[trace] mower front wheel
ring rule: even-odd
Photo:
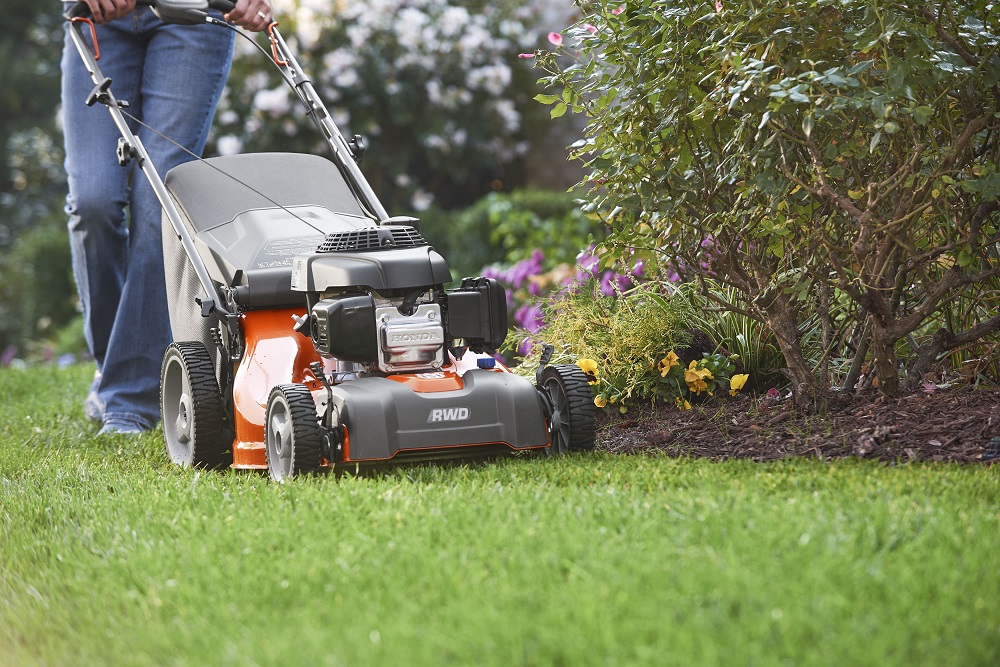
[[[550,443],[547,451],[551,454],[565,454],[570,452],[591,451],[595,446],[596,431],[595,420],[595,407],[587,377],[578,366],[571,364],[554,364],[545,367],[542,371],[538,388],[549,416],[549,431]]]
[[[228,436],[227,420],[212,358],[205,346],[199,342],[174,342],[166,349],[161,369],[160,401],[161,417],[167,454],[172,462],[183,467],[222,468],[232,464],[232,440]]]
[[[265,422],[265,452],[269,476],[274,480],[282,482],[299,475],[314,473],[320,470],[322,446],[322,433],[317,416],[315,403],[311,393],[304,385],[285,384],[274,387],[270,394],[267,406]]]

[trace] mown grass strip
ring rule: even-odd
[[[761,464],[600,455],[547,459],[516,459],[481,466],[401,468],[381,477],[304,479],[280,486],[254,475],[181,471],[167,464],[159,436],[96,439],[79,406],[89,373],[73,370],[0,371],[0,395],[5,411],[0,436],[0,665],[122,665],[619,664],[996,664],[1000,650],[1000,488],[995,470],[968,466],[880,466],[865,462]]]

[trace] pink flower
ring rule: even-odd
[[[590,34],[594,34],[598,31],[597,27],[593,25],[588,23],[584,23],[582,27]]]
[[[549,32],[548,35],[548,41],[552,44],[556,46],[561,46],[563,42],[563,38],[561,34],[556,32]]]
[[[723,8],[723,4],[721,0],[716,0],[715,3],[715,9],[716,13],[717,13],[721,12]]]
[[[517,57],[520,59],[528,59],[536,57],[534,53],[519,53]]]
[[[622,5],[611,11],[613,15],[618,15],[622,13],[623,10],[624,12],[624,5]]]

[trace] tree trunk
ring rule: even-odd
[[[892,398],[899,395],[900,387],[897,363],[894,348],[895,341],[889,338],[887,331],[878,318],[874,316],[871,331],[871,346],[876,376],[878,380],[878,390],[884,395]]]
[[[786,362],[788,375],[791,381],[794,401],[797,407],[812,412],[825,412],[826,404],[825,397],[818,387],[802,351],[795,308],[786,294],[778,294],[770,303],[761,306],[765,314],[768,326],[774,333]]]

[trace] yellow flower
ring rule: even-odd
[[[738,391],[743,388],[750,375],[748,374],[735,374],[730,380],[730,395],[735,396]]]
[[[600,408],[604,408],[607,404],[607,399],[603,395],[599,395],[594,398],[594,403],[596,407]]]
[[[660,371],[661,377],[665,377],[674,366],[680,365],[678,356],[671,350],[658,364],[658,370]]]
[[[680,397],[675,397],[675,405],[680,409],[687,410],[691,410],[691,405],[689,401],[685,400]]]
[[[707,369],[696,369],[697,361],[692,361],[685,373],[685,380],[690,390],[696,394],[700,394],[702,391],[706,391],[708,387],[706,380],[714,379],[712,373]]]
[[[588,383],[592,385],[596,384],[598,380],[597,363],[591,359],[582,358],[578,360],[577,364],[588,378]]]

